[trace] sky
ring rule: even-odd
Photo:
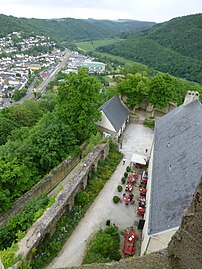
[[[202,13],[202,0],[0,0],[0,14],[11,15],[18,17],[35,18],[48,18],[46,19],[55,18],[81,18],[85,19],[89,18],[100,19],[108,19],[112,20],[119,19],[131,19],[143,21],[162,22],[167,21],[173,18],[181,16],[199,13]]]

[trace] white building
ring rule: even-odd
[[[100,111],[102,115],[102,119],[97,123],[98,129],[103,132],[108,133],[114,138],[118,138],[124,130],[126,125],[129,121],[129,111],[125,104],[120,99],[118,95],[116,95],[109,100],[100,107]]]

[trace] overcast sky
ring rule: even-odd
[[[69,17],[74,18],[83,18],[106,19],[131,19],[145,21],[163,22],[179,16],[202,13],[202,0],[0,0],[0,13],[7,15],[11,15],[19,17],[36,18],[65,18]]]

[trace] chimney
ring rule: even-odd
[[[193,101],[194,100],[199,99],[199,93],[197,92],[191,91],[189,90],[186,95],[184,101],[184,105],[185,105]]]
[[[199,92],[196,91],[195,93],[194,100],[199,99]]]

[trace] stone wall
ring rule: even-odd
[[[45,211],[42,217],[37,220],[28,231],[26,235],[19,243],[19,251],[15,254],[17,255],[21,254],[23,258],[30,254],[31,250],[38,245],[45,235],[50,234],[54,231],[55,226],[57,222],[64,213],[69,211],[72,207],[74,202],[74,197],[79,191],[84,190],[87,184],[88,177],[91,172],[97,170],[98,161],[101,159],[105,159],[108,154],[109,150],[109,144],[103,144],[95,147],[93,151],[87,155],[85,159],[74,169],[74,173],[67,175],[67,181],[60,193],[59,193],[53,206]]]
[[[69,158],[64,161],[57,167],[51,172],[47,175],[39,182],[29,191],[26,193],[14,203],[13,207],[0,217],[0,226],[4,225],[11,217],[19,213],[23,210],[24,205],[32,199],[49,192],[53,190],[70,171],[78,164],[80,160],[79,156],[73,158]]]
[[[139,116],[138,115],[134,113],[130,113],[130,123],[139,123]]]
[[[171,269],[168,258],[167,251],[165,250],[163,251],[162,251],[141,257],[134,257],[120,260],[119,262],[116,262],[104,264],[98,264],[82,265],[78,267],[70,267],[66,268],[67,269]],[[56,268],[59,269],[65,269],[65,268]]]
[[[202,269],[202,179],[196,190],[194,197],[190,206],[185,213],[181,225],[179,229],[172,238],[168,246],[168,251],[170,260],[172,267],[178,269],[178,268],[189,269]]]

